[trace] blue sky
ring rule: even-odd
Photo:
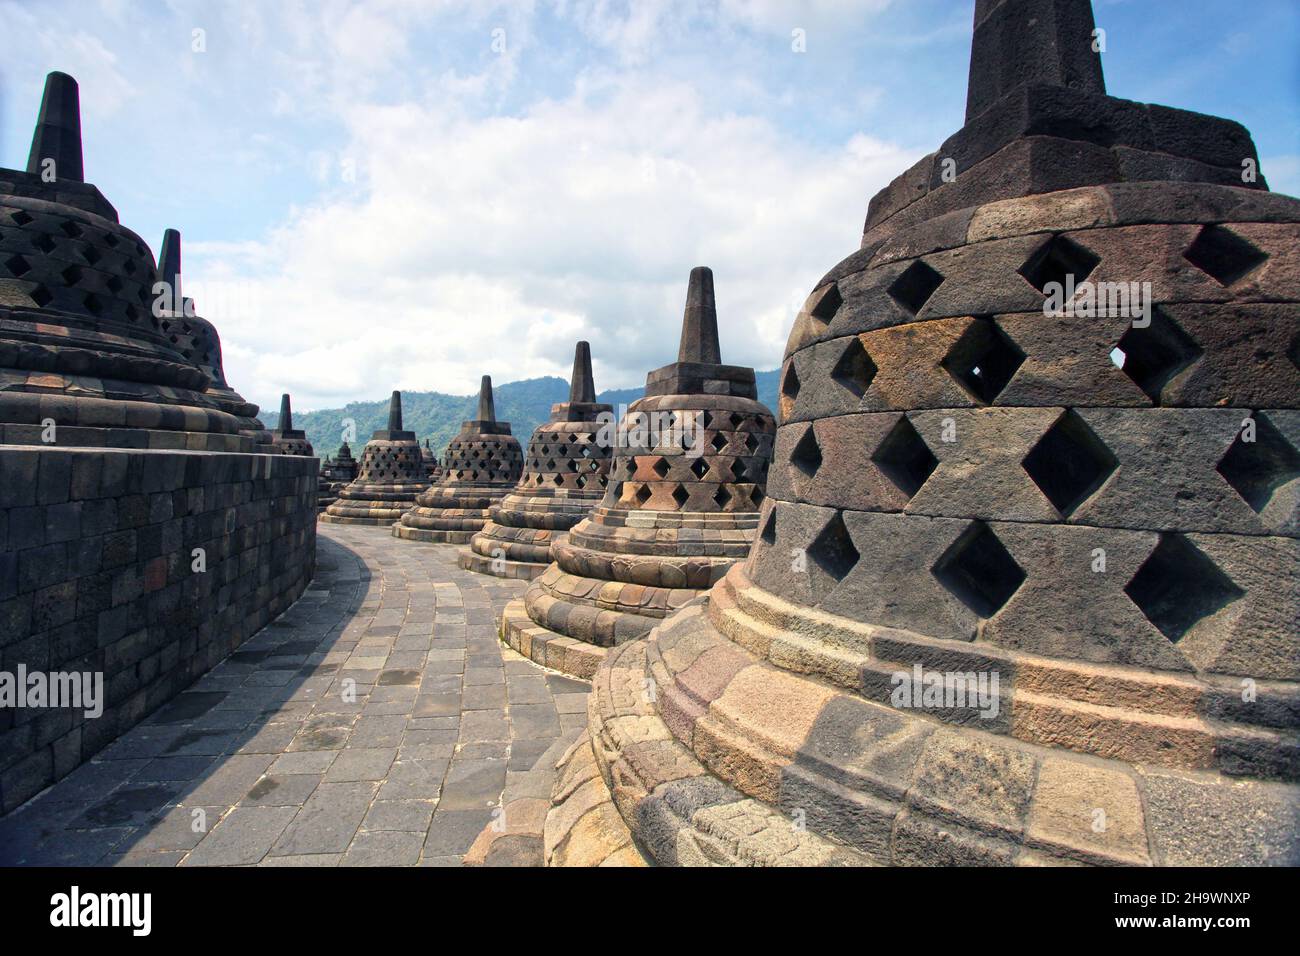
[[[81,81],[87,174],[154,249],[168,225],[184,232],[186,283],[223,336],[229,381],[249,398],[270,407],[286,389],[301,409],[385,396],[392,387],[469,393],[485,371],[500,381],[568,371],[574,339],[591,339],[598,388],[640,385],[646,371],[673,359],[687,272],[696,263],[715,267],[724,360],[770,368],[778,364],[793,314],[817,277],[856,246],[870,195],[961,125],[969,51],[972,0],[760,0],[494,3],[489,0],[164,0],[0,0],[9,41],[0,70],[0,165],[23,165],[45,72],[62,69]],[[1251,128],[1273,189],[1300,194],[1300,2],[1259,0],[1248,6],[1226,0],[1095,0],[1096,21],[1106,30],[1105,74],[1111,94],[1233,117]],[[793,29],[806,32],[806,53],[791,50]]]

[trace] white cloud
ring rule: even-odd
[[[608,75],[562,100],[541,100],[517,116],[468,117],[444,102],[354,108],[347,114],[362,181],[300,212],[252,250],[187,246],[187,270],[253,283],[264,306],[261,316],[227,316],[219,326],[227,343],[227,377],[249,397],[264,404],[286,389],[303,409],[383,394],[395,387],[470,393],[483,372],[502,382],[542,374],[567,374],[574,339],[591,339],[599,388],[640,384],[646,371],[674,359],[687,273],[697,263],[714,267],[725,360],[765,368],[777,365],[794,311],[820,274],[855,248],[868,197],[914,157],[864,136],[827,151],[801,145],[758,116],[710,115],[693,85],[634,75]]]

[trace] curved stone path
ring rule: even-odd
[[[477,836],[507,804],[522,805],[548,797],[555,759],[585,726],[587,684],[543,670],[498,643],[494,620],[507,602],[522,593],[526,582],[491,578],[457,568],[456,547],[395,540],[387,528],[319,525],[318,576],[301,600],[182,694],[57,784],[0,820],[0,865],[458,865]],[[521,842],[504,862],[540,863],[539,837]]]

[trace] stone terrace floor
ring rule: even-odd
[[[497,642],[495,620],[505,603],[523,591],[524,583],[487,577],[455,567],[456,547],[402,541],[383,528],[319,525],[318,576],[300,601],[182,694],[50,789],[0,820],[0,865],[456,865],[497,808],[537,783],[530,771],[548,749],[554,753],[585,724],[587,684],[542,670]],[[344,700],[347,679],[355,680],[355,701]]]

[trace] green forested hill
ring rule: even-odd
[[[387,425],[388,399],[350,403],[343,408],[301,412],[294,410],[294,427],[304,430],[319,456],[333,455],[341,443],[345,420],[354,420],[357,440],[352,449],[356,456],[374,431]],[[416,432],[422,443],[427,437],[439,458],[463,421],[474,416],[478,394],[458,396],[435,392],[402,391],[404,428]],[[494,396],[497,419],[511,422],[513,434],[524,444],[535,428],[549,417],[551,405],[567,399],[569,384],[559,377],[550,376],[495,385]],[[775,409],[779,369],[757,373],[759,399],[771,409]],[[643,389],[605,390],[597,399],[615,406],[626,405],[641,397]],[[268,409],[260,417],[269,429],[278,423],[278,410]]]

